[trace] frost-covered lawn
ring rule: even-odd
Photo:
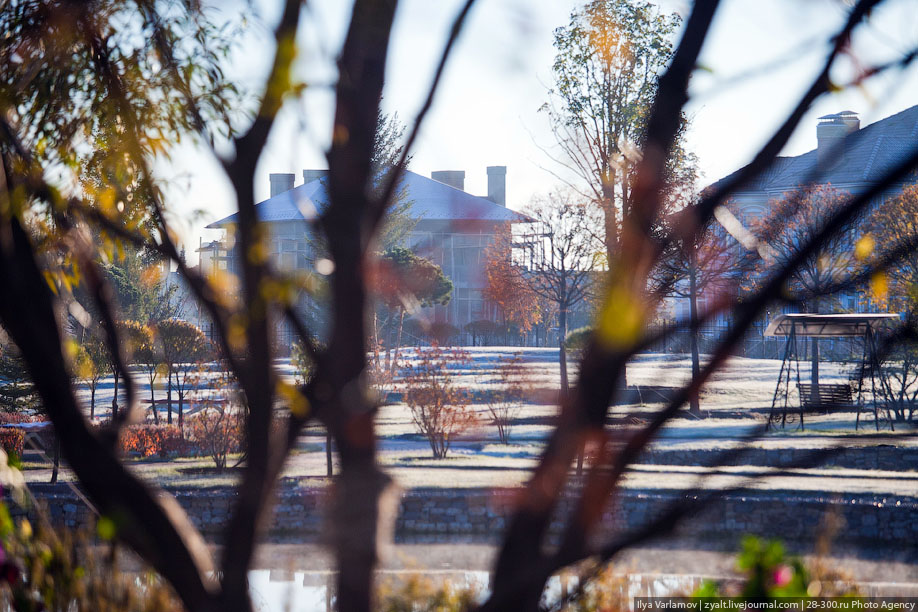
[[[500,444],[484,403],[472,404],[479,417],[479,425],[454,442],[447,459],[433,460],[427,441],[417,433],[407,405],[397,402],[380,407],[377,419],[381,462],[402,486],[488,487],[517,485],[524,481],[536,462],[557,413],[555,399],[559,385],[558,350],[508,347],[467,348],[471,363],[452,370],[457,384],[475,393],[478,402],[501,383],[493,368],[499,357],[522,353],[531,389],[514,422],[509,445]],[[659,448],[731,448],[762,428],[772,401],[781,361],[734,357],[711,380],[700,397],[706,419],[676,418],[664,429],[655,444]],[[751,476],[769,476],[757,479],[756,487],[800,490],[897,492],[901,494],[918,494],[918,473],[891,474],[845,470],[808,470],[794,474],[769,472],[766,468],[720,468],[708,473],[710,486],[733,487]],[[806,429],[801,432],[795,423],[757,439],[753,445],[769,448],[823,448],[831,445],[916,444],[910,437],[914,430],[899,426],[894,434],[885,426],[877,437],[871,414],[863,413],[860,432],[854,432],[854,411],[806,417]],[[687,355],[640,355],[628,366],[628,384],[642,389],[643,404],[616,406],[609,412],[615,417],[627,417],[611,428],[637,427],[665,404],[649,387],[675,387],[687,381],[691,366]],[[149,480],[171,486],[213,486],[235,483],[236,471],[216,473],[206,457],[169,461],[143,460],[129,459],[130,467]],[[300,479],[303,485],[325,484],[324,431],[314,426],[305,431],[284,475]],[[629,474],[625,486],[666,488],[692,486],[702,469],[696,467],[640,466]],[[842,382],[848,378],[852,365],[821,363],[821,382]],[[112,380],[103,381],[96,393],[96,417],[108,416],[112,397]],[[51,472],[37,464],[28,464],[28,479],[45,480]],[[137,373],[138,395],[147,407],[151,391],[142,375]],[[281,376],[293,376],[289,359],[276,363]],[[158,402],[165,399],[165,389],[158,382],[155,393]],[[809,380],[808,364],[801,362],[801,381]],[[405,360],[412,364],[416,355],[410,350],[404,353]],[[88,403],[89,391],[83,387],[79,395]],[[397,382],[392,398],[398,398],[401,387]],[[791,408],[796,410],[796,394],[791,394]],[[160,416],[165,419],[165,407],[160,403]],[[191,395],[210,394],[206,388]],[[187,414],[198,410],[194,403]]]

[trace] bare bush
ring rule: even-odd
[[[509,356],[500,356],[496,366],[493,371],[499,382],[499,387],[490,391],[488,398],[488,411],[498,432],[501,443],[508,445],[512,426],[522,407],[525,397],[525,393],[531,382],[520,352]]]
[[[466,351],[453,348],[444,349],[435,343],[430,349],[418,349],[417,364],[406,368],[404,374],[405,398],[418,431],[426,437],[430,445],[434,458],[444,459],[455,437],[477,424],[477,416],[470,406],[470,394],[457,386],[449,369],[469,364],[470,358]]]
[[[214,461],[216,468],[221,470],[226,468],[228,455],[242,451],[245,438],[244,415],[236,401],[231,378],[225,373],[209,383],[212,388],[201,397],[201,408],[198,414],[189,419],[190,440],[204,453]]]

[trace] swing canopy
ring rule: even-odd
[[[823,314],[794,313],[779,315],[770,322],[763,334],[768,337],[790,336],[792,329],[796,336],[807,337],[864,337],[869,330],[876,332],[883,328],[887,328],[900,319],[900,315],[893,313],[869,313]]]

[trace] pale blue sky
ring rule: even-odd
[[[479,0],[456,48],[445,79],[415,149],[412,170],[425,175],[436,169],[466,170],[466,191],[477,194],[486,193],[486,165],[508,165],[508,204],[514,208],[524,207],[533,196],[559,183],[553,172],[564,172],[546,153],[553,146],[544,115],[537,110],[545,100],[553,57],[552,31],[567,22],[575,0]],[[701,62],[709,72],[699,72],[693,80],[688,145],[699,157],[704,183],[713,181],[746,163],[796,101],[820,66],[830,33],[844,22],[847,3],[837,0],[723,0],[721,12],[703,52]],[[269,172],[294,172],[300,185],[302,168],[325,168],[323,151],[330,133],[335,54],[344,35],[351,3],[337,0],[311,0],[301,38],[303,60],[297,65],[300,76],[317,87],[285,108],[260,163],[255,197],[267,198]],[[390,54],[384,106],[410,124],[425,94],[452,19],[461,0],[402,0]],[[180,232],[187,245],[191,261],[204,225],[236,210],[230,186],[207,153],[185,148],[163,174],[174,182],[168,192],[172,210],[181,218]],[[815,147],[816,116],[849,109],[860,113],[864,125],[918,103],[918,74],[912,70],[891,78],[878,79],[859,90],[828,96],[810,113],[783,153],[794,156]],[[899,0],[875,12],[866,31],[855,39],[856,56],[864,62],[878,61],[918,44],[918,14],[906,0]],[[271,57],[270,32],[254,17],[228,72],[253,87],[260,83]],[[660,1],[662,11],[684,13],[689,3],[679,0]],[[789,60],[752,78],[735,78],[781,59]],[[277,14],[262,0],[263,22],[273,26]],[[217,233],[204,231],[204,240],[215,238]],[[204,211],[199,217],[191,217],[192,210]],[[851,77],[839,72],[839,82]]]

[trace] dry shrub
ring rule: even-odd
[[[77,530],[51,525],[46,508],[40,504],[36,506],[26,503],[29,498],[19,470],[7,464],[7,458],[0,453],[0,469],[3,473],[4,490],[29,511],[29,518],[21,517],[13,519],[6,503],[0,499],[0,610],[30,611],[159,612],[179,612],[184,609],[169,586],[157,575],[147,570],[126,573],[117,563],[119,549],[112,539],[117,535],[117,523],[109,517],[100,517],[94,534],[87,526]]]
[[[823,517],[817,531],[817,536],[813,558],[806,564],[810,581],[808,591],[822,597],[840,597],[859,593],[853,575],[841,568],[837,567],[829,559],[833,542],[840,530],[844,528],[845,522],[837,506],[833,506]]]
[[[0,605],[3,609],[22,610],[86,610],[116,612],[180,612],[183,608],[171,590],[159,577],[151,572],[125,573],[113,562],[114,556],[107,553],[86,530],[74,531],[63,527],[53,528],[41,517],[34,526],[26,519],[18,519],[14,524],[5,505],[0,508],[0,534],[5,555],[0,568]]]
[[[417,349],[417,364],[404,369],[405,398],[418,431],[426,437],[430,445],[434,458],[445,458],[453,439],[477,423],[477,416],[470,406],[470,394],[457,386],[449,369],[467,365],[471,362],[467,352],[457,348],[444,349],[435,344],[430,349]]]
[[[200,375],[192,381],[192,388],[200,389],[198,399],[202,408],[197,414],[186,420],[186,430],[198,453],[209,456],[214,462],[217,469],[222,470],[226,468],[228,455],[240,452],[244,446],[245,434],[245,417],[236,382],[231,373],[223,369],[220,374],[203,384]]]
[[[24,444],[25,434],[24,430],[13,427],[4,427],[0,429],[0,447],[8,454],[14,454],[19,457],[22,456]]]
[[[163,458],[184,455],[188,449],[179,427],[172,425],[154,425],[144,424],[130,427],[123,432],[121,439],[121,448],[123,452],[135,452],[144,457],[157,456]]]
[[[10,412],[4,411],[0,413],[0,424],[12,424],[29,423],[44,420],[36,415],[34,415],[22,412]]]
[[[378,403],[385,404],[394,386],[398,369],[398,356],[390,361],[390,357],[387,352],[386,360],[381,359],[382,343],[375,345],[372,356],[368,361],[367,373],[369,385],[376,397]]]
[[[419,574],[410,574],[407,578],[395,580],[391,579],[382,583],[379,588],[377,609],[381,612],[458,612],[473,609],[479,595],[478,589],[471,587],[458,587],[447,581],[437,583],[429,577]]]
[[[25,430],[14,427],[0,427],[0,447],[8,454],[12,453],[18,457],[22,457],[22,452],[25,446]],[[0,412],[0,423],[7,425],[17,425],[21,423],[32,423],[42,420],[39,416],[22,412],[5,412]],[[52,448],[48,446],[45,448]]]
[[[237,453],[241,451],[244,440],[244,419],[242,413],[225,406],[217,404],[204,407],[201,412],[188,420],[190,438],[201,451],[212,459],[218,469],[225,469],[227,464],[227,456],[232,453]]]
[[[627,587],[627,576],[613,571],[611,564],[599,572],[585,587],[582,596],[575,598],[562,608],[566,612],[602,612],[625,611],[630,609]],[[560,575],[562,588],[560,597],[564,598],[568,592],[574,592],[576,585],[569,575]]]
[[[26,430],[13,427],[0,427],[0,448],[21,458],[24,449]],[[2,411],[0,415],[0,424],[11,425],[40,422],[45,420],[41,415],[22,412],[14,412]],[[51,449],[53,445],[53,431],[49,428],[44,430],[36,431],[45,449]]]
[[[520,352],[512,355],[499,357],[494,372],[499,380],[500,388],[494,389],[490,392],[488,402],[488,410],[498,431],[498,435],[501,443],[505,444],[509,443],[512,424],[521,410],[526,391],[531,383]]]

